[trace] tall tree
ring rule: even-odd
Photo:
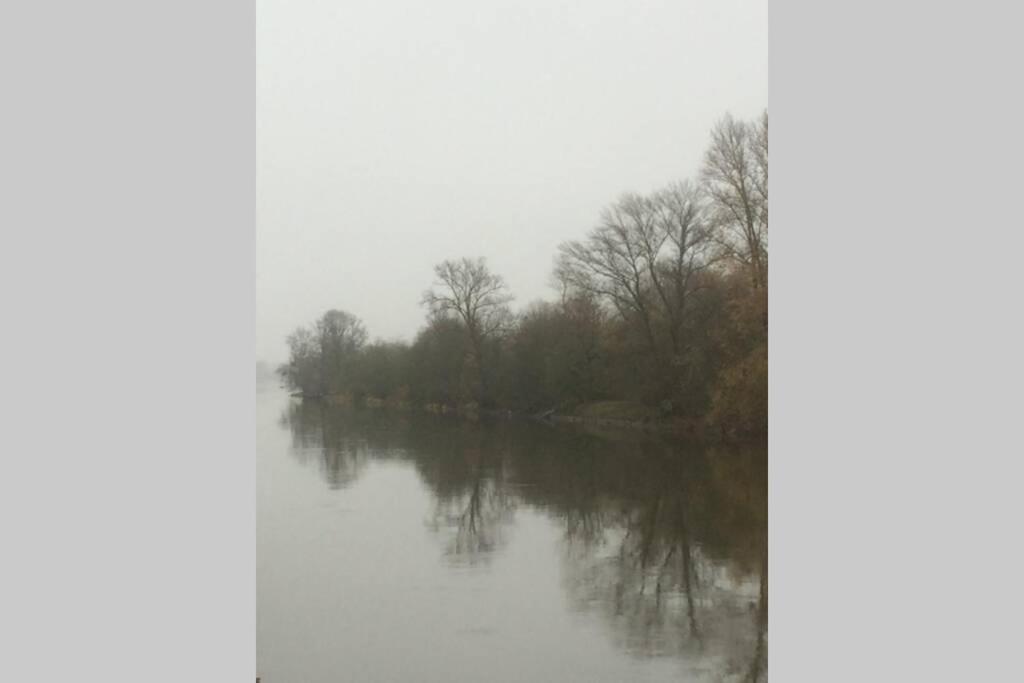
[[[708,220],[706,208],[696,187],[686,181],[672,184],[655,193],[652,200],[656,211],[656,239],[653,243],[661,246],[648,256],[652,281],[664,314],[672,347],[673,362],[677,365],[687,349],[684,326],[689,312],[690,296],[700,285],[699,274],[714,262],[711,225]]]
[[[768,192],[767,181],[768,131],[767,111],[758,121],[751,123],[736,120],[728,114],[712,129],[710,146],[705,155],[701,176],[702,186],[710,200],[713,216],[720,235],[720,243],[727,253],[749,269],[752,285],[756,290],[767,286]]]
[[[567,287],[596,295],[612,305],[625,320],[638,324],[644,335],[651,353],[658,356],[661,351],[656,337],[650,273],[656,268],[651,259],[661,248],[665,238],[657,230],[658,214],[654,202],[648,198],[634,194],[626,194],[602,212],[601,223],[582,241],[571,241],[560,245],[555,277]]]
[[[423,294],[422,302],[436,316],[455,316],[464,324],[470,344],[474,363],[476,367],[479,385],[477,399],[482,402],[487,397],[488,371],[485,358],[485,346],[488,341],[508,328],[512,316],[508,305],[513,299],[503,278],[489,270],[483,258],[472,259],[463,258],[459,260],[446,260],[435,267],[436,280],[434,287]]]
[[[682,385],[690,344],[686,331],[691,295],[701,281],[697,275],[712,263],[712,235],[704,203],[697,189],[688,183],[674,183],[648,196],[627,194],[603,212],[601,224],[590,232],[585,240],[562,244],[555,274],[565,288],[599,297],[618,311],[623,321],[639,330],[645,341],[649,368],[663,398],[693,389]]]

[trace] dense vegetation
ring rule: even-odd
[[[367,331],[355,315],[331,310],[311,326],[297,329],[288,339],[291,359],[279,371],[291,387],[307,396],[335,396],[405,405],[557,412],[667,419],[737,435],[765,434],[767,427],[768,113],[749,123],[726,116],[714,127],[698,179],[676,182],[648,195],[625,194],[602,212],[599,224],[579,240],[560,245],[554,275],[560,294],[557,301],[535,303],[516,313],[510,307],[512,295],[501,276],[490,271],[483,259],[448,260],[434,268],[438,280],[422,297],[428,319],[412,343],[369,341]]]

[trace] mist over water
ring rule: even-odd
[[[710,446],[689,440],[763,443],[767,427],[768,214],[767,7],[766,1],[528,0],[353,0],[257,0],[258,136],[256,287],[257,421],[257,671],[263,683],[310,683],[346,681],[763,681],[767,675],[767,458],[764,446]],[[592,431],[611,424],[636,428],[625,432]]]
[[[766,681],[767,617],[767,466],[763,448],[711,450],[630,434],[601,434],[516,420],[471,422],[431,415],[342,408],[294,399],[269,382],[258,395],[257,667],[263,681],[541,681]]]

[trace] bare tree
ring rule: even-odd
[[[326,391],[326,383],[321,371],[321,360],[319,344],[313,331],[306,327],[299,327],[287,338],[290,354],[289,362],[281,367],[279,372],[291,388],[301,391],[305,395],[323,395]]]
[[[664,249],[651,255],[652,278],[665,314],[674,358],[678,361],[686,349],[684,327],[690,295],[696,288],[696,275],[714,262],[712,233],[706,210],[697,188],[685,181],[671,184],[654,195],[653,201],[657,212],[656,225]]]
[[[768,204],[767,165],[768,144],[767,117],[766,111],[759,121],[751,123],[738,121],[727,115],[713,128],[711,145],[706,152],[701,176],[703,188],[710,200],[715,221],[721,235],[720,242],[728,254],[749,268],[754,289],[759,289],[767,285]]]
[[[658,214],[654,202],[640,195],[626,194],[620,200],[603,211],[601,224],[590,232],[585,241],[572,241],[560,245],[555,275],[565,286],[599,296],[613,306],[626,321],[639,323],[652,353],[659,354],[659,346],[655,335],[651,274],[656,266],[650,259],[660,250],[665,238],[657,229]]]
[[[463,258],[457,261],[447,260],[435,267],[436,282],[434,287],[423,294],[422,303],[428,307],[432,314],[439,316],[456,316],[464,324],[478,371],[481,399],[486,393],[487,383],[484,356],[484,346],[486,341],[505,331],[509,326],[511,315],[508,305],[513,299],[503,278],[489,270],[484,259]]]
[[[340,353],[344,354],[356,352],[366,343],[368,336],[364,325],[357,317],[345,311],[337,310],[328,310],[316,323],[316,328],[319,338],[322,352],[326,355],[332,353]]]
[[[333,391],[339,390],[346,381],[347,366],[366,343],[368,335],[362,322],[355,316],[345,311],[337,310],[328,310],[316,323],[316,332],[320,347],[320,357],[322,365],[322,373],[329,388]]]
[[[289,362],[279,369],[279,373],[292,388],[298,389],[306,396],[322,396],[341,390],[349,379],[351,365],[366,342],[367,332],[359,319],[345,311],[329,310],[311,327],[298,327],[287,339],[290,351]]]
[[[647,197],[628,193],[602,213],[602,223],[583,240],[562,244],[556,268],[556,277],[565,289],[586,292],[611,304],[625,320],[642,331],[649,350],[662,367],[668,366],[674,384],[678,385],[688,345],[685,332],[690,296],[697,286],[696,274],[713,262],[712,235],[704,201],[696,187],[685,182],[671,184]]]

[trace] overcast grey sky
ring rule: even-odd
[[[695,176],[713,122],[727,112],[746,119],[768,107],[768,0],[258,0],[259,154],[256,263],[257,357],[275,363],[286,359],[285,335],[331,308],[345,309],[363,319],[373,337],[411,339],[424,320],[419,296],[433,282],[432,265],[446,258],[481,255],[509,282],[519,307],[539,298],[551,298],[550,271],[558,243],[580,237],[596,222],[600,209],[626,191],[647,192],[669,181]]]

